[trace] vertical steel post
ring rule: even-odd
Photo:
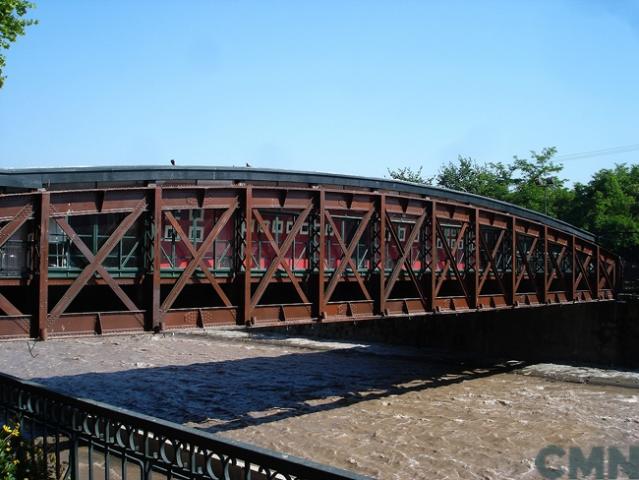
[[[513,216],[510,223],[511,233],[511,274],[510,279],[511,295],[510,302],[511,306],[515,306],[516,298],[516,291],[517,269],[517,247],[516,218]]]
[[[548,296],[548,258],[549,254],[548,247],[548,241],[547,236],[548,230],[546,225],[544,225],[543,230],[543,277],[542,302],[547,304]]]
[[[315,316],[319,320],[324,320],[326,315],[325,308],[325,294],[326,253],[326,227],[325,204],[325,190],[320,186],[318,206],[319,213],[318,252],[318,257],[317,296],[315,308],[316,308]]]
[[[244,275],[242,305],[242,318],[244,325],[250,325],[252,321],[251,296],[251,283],[252,261],[252,211],[253,207],[252,186],[246,186],[245,191],[244,207],[245,229]]]
[[[437,276],[436,274],[438,261],[437,242],[437,213],[436,215],[437,204],[434,200],[431,203],[431,227],[430,238],[431,246],[430,244],[431,258],[431,279],[429,304],[431,312],[436,310],[436,298]]]
[[[600,273],[601,275],[600,268],[600,249],[599,245],[595,245],[595,250],[596,259],[595,266],[595,298],[598,299],[600,298]]]
[[[576,252],[575,237],[574,233],[571,237],[571,259],[572,257],[571,264],[571,283],[570,300],[574,302],[577,296],[577,287],[575,283],[576,279]]]
[[[37,295],[38,299],[37,322],[37,334],[40,339],[46,340],[47,336],[48,306],[48,266],[49,244],[49,221],[50,199],[50,193],[46,191],[42,190],[40,195],[39,224],[39,257],[37,275],[38,281],[37,285],[38,291]]]
[[[378,205],[379,227],[379,253],[380,257],[379,270],[379,289],[377,307],[377,313],[380,315],[386,315],[386,301],[387,293],[385,290],[385,285],[386,277],[385,273],[386,265],[386,213],[386,196],[382,193],[379,197]]]
[[[479,219],[479,209],[475,208],[474,211],[474,232],[475,236],[474,261],[475,268],[474,269],[473,303],[471,307],[476,309],[479,308],[479,297],[480,267],[480,261],[481,257],[480,255],[481,241],[480,237],[481,233]],[[494,271],[495,275],[499,275],[497,271]]]
[[[152,243],[153,261],[152,269],[151,316],[150,314],[152,330],[160,330],[164,329],[163,314],[161,310],[161,270],[162,212],[162,188],[156,185],[153,191],[153,214],[152,221],[153,235]]]

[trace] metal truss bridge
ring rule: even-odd
[[[45,337],[51,335],[229,325],[255,326],[292,323],[365,320],[383,317],[528,307],[613,299],[621,278],[618,257],[600,247],[592,234],[548,216],[496,200],[455,191],[397,181],[328,174],[246,168],[198,167],[106,167],[92,168],[0,170],[0,337]]]

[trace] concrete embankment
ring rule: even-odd
[[[285,326],[260,330],[283,332],[290,334],[356,341],[371,341],[442,349],[493,357],[505,357],[536,362],[581,362],[628,367],[639,367],[639,298],[630,298],[623,300],[559,305],[466,313],[395,317],[373,320],[320,324]]]

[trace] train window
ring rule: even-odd
[[[403,242],[404,240],[405,242],[406,232],[406,227],[401,226],[399,227],[398,228],[398,233],[397,231],[398,237],[398,239]]]
[[[181,240],[179,236],[175,230],[171,225],[167,225],[165,226],[164,235],[164,240],[167,241],[179,241]]]
[[[287,234],[291,232],[294,224],[294,222],[289,220],[289,221],[286,222],[286,232]]]
[[[309,233],[309,224],[308,222],[304,222],[301,227],[300,232],[301,235],[308,235]]]
[[[60,242],[65,241],[66,235],[62,229],[56,221],[52,218],[50,218],[49,223],[49,243],[56,243]]]
[[[201,243],[203,240],[203,227],[199,226],[193,226],[189,227],[189,239],[194,243]]]
[[[50,219],[49,224],[49,267],[64,268],[68,267],[68,240],[65,233],[54,219]]]
[[[275,218],[272,223],[272,232],[275,233],[282,233],[283,229],[283,222],[279,217],[275,217]]]

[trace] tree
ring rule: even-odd
[[[36,20],[23,18],[27,13],[28,10],[34,8],[35,4],[25,0],[0,0],[0,51],[9,49],[11,43],[15,42],[18,37],[24,35],[26,27],[37,23]],[[5,78],[2,73],[6,63],[4,54],[0,52],[0,88],[2,88]]]
[[[566,179],[561,179],[556,175],[563,170],[563,166],[551,160],[557,151],[555,147],[546,147],[539,154],[535,151],[530,151],[530,159],[514,156],[514,161],[511,167],[514,175],[512,182],[512,190],[509,199],[512,203],[556,217],[562,217],[565,212],[565,207],[570,201],[572,197],[571,191],[565,187]]]
[[[514,156],[512,164],[496,163],[478,163],[470,157],[459,156],[456,162],[451,161],[441,166],[437,174],[432,178],[423,179],[420,169],[403,168],[388,171],[393,178],[435,185],[503,200],[562,219],[597,235],[602,245],[622,255],[639,256],[639,165],[617,165],[612,169],[603,169],[595,173],[588,184],[577,183],[571,190],[565,186],[566,180],[559,177],[564,166],[552,160],[557,151],[555,147],[546,147],[539,152],[531,151],[528,159]]]
[[[566,220],[590,231],[598,235],[603,245],[619,253],[623,253],[639,246],[639,165],[628,166],[621,164],[612,169],[603,169],[595,173],[588,184],[577,183],[574,188],[574,199],[566,216]]]
[[[422,168],[421,166],[416,170],[414,170],[410,167],[402,167],[392,170],[389,168],[387,169],[389,174],[393,179],[415,183],[426,184],[431,184],[433,179],[427,178],[422,177]]]
[[[470,157],[466,157],[459,155],[456,163],[452,161],[440,168],[435,180],[437,185],[455,190],[506,200],[509,195],[509,188],[512,181],[512,169],[500,163],[493,163],[480,165]]]

